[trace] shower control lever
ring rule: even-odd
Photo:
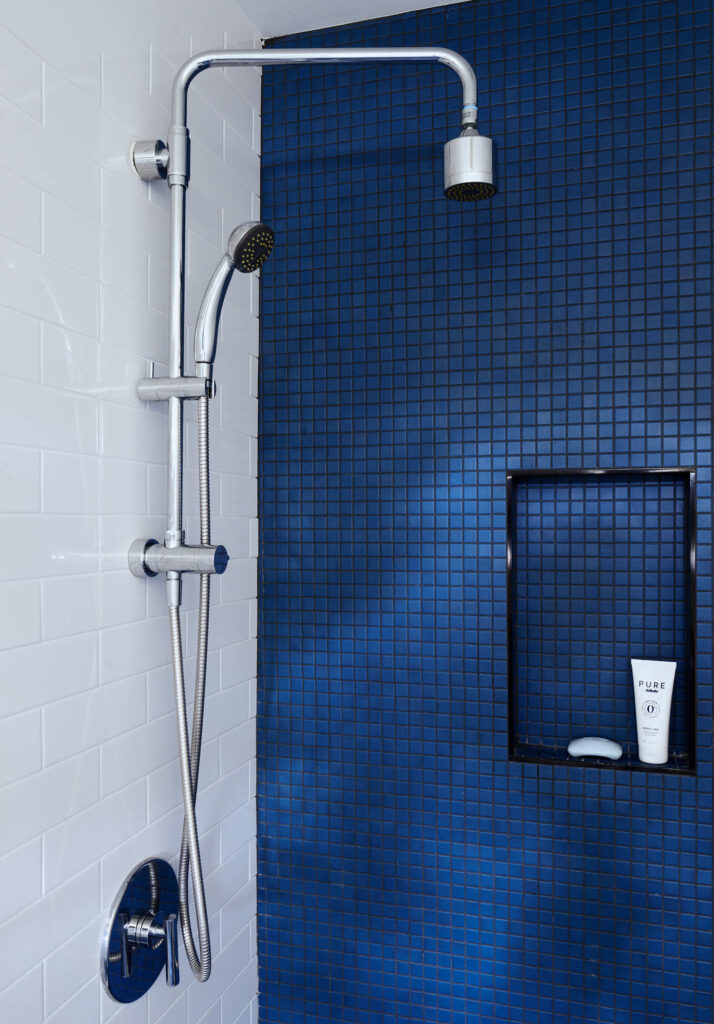
[[[165,960],[166,984],[173,987],[179,984],[177,933],[177,914],[167,915],[162,925],[157,923],[157,918],[149,911],[130,916],[126,913],[119,914],[117,919],[120,929],[121,976],[125,979],[131,978],[133,969],[132,959],[134,950],[141,947],[157,950],[163,943],[165,947]]]

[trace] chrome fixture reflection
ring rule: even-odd
[[[455,51],[434,47],[376,48],[208,51],[189,58],[177,72],[172,89],[172,114],[166,145],[160,139],[136,142],[131,155],[137,174],[145,181],[166,179],[170,192],[169,306],[169,376],[164,378],[149,377],[138,382],[138,394],[143,400],[168,402],[169,455],[167,524],[162,545],[152,538],[134,541],[129,552],[129,567],[136,576],[145,577],[165,573],[176,703],[184,818],[178,876],[178,910],[188,959],[196,978],[205,982],[211,971],[210,941],[195,814],[195,802],[201,749],[211,575],[225,571],[229,557],[223,546],[211,546],[208,456],[208,401],[214,395],[213,368],[221,311],[232,272],[250,273],[258,269],[273,249],[273,233],[266,225],[250,221],[232,232],[225,251],[210,281],[198,314],[195,335],[195,376],[184,376],[184,343],[186,194],[189,178],[189,134],[187,124],[187,92],[195,76],[206,68],[349,62],[439,62],[458,74],[462,87],[461,136],[446,145],[445,157],[445,189],[447,197],[462,200],[483,199],[495,193],[491,141],[477,134],[477,94],[475,74],[470,64]],[[198,401],[198,452],[200,523],[200,545],[186,545],[183,526],[183,401]],[[181,580],[184,572],[200,573],[196,683],[192,735],[189,745],[180,622]],[[188,868],[192,876],[199,949],[195,948],[189,915]],[[128,935],[142,934],[135,927]]]

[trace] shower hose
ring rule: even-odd
[[[210,574],[200,574],[196,673],[192,733],[189,746],[183,657],[179,606],[169,606],[169,618],[177,718],[180,768],[184,810],[184,817],[178,876],[180,922],[188,961],[196,978],[203,983],[211,973],[211,946],[195,811],[196,795],[199,772],[204,710],[210,598]],[[210,545],[209,439],[208,430],[208,397],[198,399],[198,461],[200,524],[200,544]],[[190,920],[188,884],[189,868],[191,873],[199,948],[197,952]]]

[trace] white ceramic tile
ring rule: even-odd
[[[150,359],[159,361],[166,358],[166,345],[167,323],[166,316],[129,295],[103,284],[101,291],[101,340]]]
[[[220,737],[221,767],[222,774],[232,771],[248,761],[254,759],[256,751],[256,726],[254,718],[249,718]],[[246,689],[246,698],[249,697],[249,684],[242,684]],[[249,710],[248,699],[246,699],[246,711]],[[241,686],[233,689],[240,690]]]
[[[234,686],[238,683],[248,680],[254,674],[257,655],[257,645],[254,639],[247,639],[237,643],[224,646],[220,653],[220,671],[221,687],[227,687]]]
[[[8,683],[3,690],[3,700],[0,706],[0,717],[11,715],[88,690],[96,686],[98,681],[98,644],[96,634],[86,634],[48,643],[38,643],[0,652],[0,677]],[[6,585],[11,592],[15,587],[36,586],[39,600],[39,583]],[[4,621],[8,614],[1,608],[0,621]],[[38,603],[36,618],[38,632],[40,619]]]
[[[58,70],[81,88],[90,96],[99,99],[99,46],[93,43],[81,32],[81,26],[71,16],[67,4],[61,9],[51,4],[44,4],[39,18],[37,4],[10,4],[3,7],[3,23],[17,38],[26,41],[27,46],[46,61],[51,62]]]
[[[222,821],[220,826],[221,836],[221,858],[227,858],[250,842],[256,836],[256,816],[255,801],[251,799]]]
[[[49,955],[44,962],[45,1004],[46,1014],[51,1014],[66,1003],[76,993],[95,977],[97,970],[97,951],[98,937],[104,923],[104,918],[100,916],[79,931],[67,942]]]
[[[24,178],[41,189],[51,193],[87,215],[91,214],[99,208],[99,167],[89,161],[62,139],[42,126],[34,119],[8,101],[0,98],[0,136],[11,143],[3,147],[2,162],[7,169]]]
[[[100,751],[101,759],[102,795],[106,796],[128,785],[135,780],[145,780],[147,775],[175,757],[177,749],[176,727],[173,714],[148,723],[103,744]]]
[[[167,210],[162,211],[149,201],[146,187],[133,175],[120,176],[103,171],[101,177],[101,222],[104,229],[112,235],[119,235],[128,243],[135,259],[140,261],[145,254],[150,253],[160,259],[167,260],[169,229]]]
[[[42,896],[42,841],[39,837],[15,849],[0,859],[0,870],[3,881],[0,891],[0,920],[6,920]],[[9,1019],[1,1016],[0,1019]]]
[[[148,818],[150,822],[157,821],[169,812],[180,806],[182,800],[180,775],[178,761],[174,760],[167,764],[163,764],[148,776]]]
[[[115,571],[102,571],[99,575],[99,604],[100,626],[104,628],[139,620],[146,617],[146,597],[147,583],[133,576],[125,565]]]
[[[150,465],[148,468],[148,487],[147,508],[150,513],[165,515],[167,506],[168,483],[167,478],[167,467],[163,465]]]
[[[147,473],[145,464],[134,461],[104,458],[100,468],[100,512],[114,514],[126,513],[145,513],[147,506]]]
[[[13,544],[7,547],[0,572],[0,580],[23,579],[95,571],[97,567],[97,520],[88,516],[49,516],[26,515],[22,516],[8,516],[4,518],[4,527],[13,538]]]
[[[97,410],[96,402],[81,396],[67,394],[27,382],[17,380],[10,389],[6,387],[0,407],[0,435],[6,443],[38,448],[71,452],[96,452],[98,441]]]
[[[0,217],[0,234],[34,250],[39,251],[42,243],[42,194],[38,188],[23,178],[5,169],[0,166],[0,189],[3,196],[2,213]]]
[[[220,997],[208,1010],[205,1014],[203,1014],[197,1024],[221,1024],[222,1018]]]
[[[219,490],[219,508],[221,516],[229,515],[253,517],[257,515],[257,480],[253,477],[242,475],[226,473],[220,475]]]
[[[102,684],[160,667],[170,662],[170,650],[167,625],[160,619],[156,618],[104,630],[100,638],[100,676]]]
[[[42,459],[42,477],[43,509],[45,513],[61,514],[70,513],[83,514],[98,511],[98,490],[99,460],[93,456],[74,455],[57,452],[44,452]]]
[[[4,953],[0,960],[0,988],[4,987],[58,947],[99,913],[99,865],[94,864],[0,927],[0,944]],[[10,932],[12,941],[5,941],[6,928]]]
[[[92,218],[85,216],[51,195],[44,196],[42,225],[43,233],[43,252],[51,258],[81,273],[91,277],[96,275],[100,252],[97,217]]]
[[[99,580],[97,575],[89,576],[73,576],[58,578],[47,578],[42,580],[42,631],[43,639],[53,639],[97,629],[99,625]]]
[[[98,329],[98,284],[57,262],[51,261],[25,247],[0,236],[0,302],[20,312],[36,315],[51,322],[62,324],[73,330],[94,336]]]
[[[224,949],[214,958],[212,974],[214,981],[213,986],[205,985],[192,985],[188,992],[188,1015],[190,1021],[200,1021],[203,1015],[207,1013],[213,1004],[216,992],[223,992],[236,978],[236,965],[249,962],[249,938],[247,934],[241,933]]]
[[[255,558],[246,558],[234,557],[230,548],[231,558],[228,571],[221,575],[217,583],[220,593],[221,602],[226,603],[246,599],[254,596],[257,589],[257,562]],[[219,530],[217,535],[222,537],[222,531]]]
[[[232,167],[254,166],[259,160],[259,156],[253,146],[253,138],[254,126],[253,121],[254,111],[250,104],[234,91],[234,112],[236,116],[232,120],[232,124],[226,125],[224,158],[226,163]]]
[[[0,358],[4,373],[11,377],[17,377],[36,381],[40,380],[40,323],[34,318],[5,307],[0,306]],[[8,439],[3,435],[3,441]]]
[[[236,881],[236,894],[220,909],[220,920],[222,945],[226,945],[255,918],[256,904],[256,879],[253,877],[246,880],[242,886]],[[248,874],[250,869],[246,869]]]
[[[102,876],[101,903],[104,907],[110,906],[118,889],[124,882],[130,868],[145,859],[149,850],[152,856],[160,856],[176,864],[183,818],[182,810],[177,808],[159,821],[152,823],[146,828],[128,837],[113,850],[101,859]]]
[[[140,781],[102,800],[93,806],[46,832],[43,838],[43,870],[45,891],[48,892],[60,885],[65,878],[70,877],[114,848],[125,836],[133,834],[145,825],[147,820],[145,779]]]
[[[256,399],[236,391],[224,385],[219,392],[220,406],[220,422],[222,427],[229,430],[234,430],[257,438],[258,432],[258,404]]]
[[[8,784],[38,771],[42,766],[42,737],[41,714],[38,709],[4,719],[0,723],[0,786]]]
[[[0,650],[6,650],[10,648],[33,643],[39,641],[41,633],[40,618],[41,600],[40,585],[38,581],[17,580],[12,582],[0,583]]]
[[[251,783],[249,767],[243,766],[234,772],[222,777],[204,790],[201,802],[201,820],[203,828],[209,828],[216,825],[246,803],[250,797],[250,787]]]
[[[101,1024],[140,1024],[148,1024],[148,1000],[140,999],[128,1004],[117,1005],[115,1001],[110,1000],[106,992],[102,989],[100,997]]]
[[[222,690],[212,694],[207,698],[204,728],[204,736],[209,740],[226,732],[233,729],[246,720],[248,713],[248,686],[244,684],[227,690]]]
[[[155,1021],[159,1024],[189,1024],[187,1016],[187,997],[185,992],[181,993],[178,998],[170,998],[174,995],[167,986],[154,986],[149,994],[149,1003],[150,1019]],[[171,1003],[164,1011],[164,1007],[167,1002]]]
[[[44,759],[47,766],[95,746],[124,733],[134,730],[146,721],[146,676],[140,675],[116,683],[91,690],[77,696],[54,702],[43,709],[44,723]]]
[[[3,73],[0,77],[0,94],[16,104],[39,121],[42,116],[42,64],[35,53],[7,31],[0,26],[0,50],[3,56]]]
[[[144,250],[136,245],[133,239],[118,231],[109,231],[102,228],[100,243],[101,252],[100,263],[100,280],[111,288],[124,293],[142,303],[146,303],[149,292],[149,280],[147,276],[150,261],[154,261],[158,266],[165,266],[155,257],[146,254]],[[154,281],[156,288],[156,302],[150,303],[163,312],[168,312],[165,297],[167,293],[167,274],[161,274]],[[159,290],[163,285],[163,292]]]
[[[0,834],[0,853],[5,853],[85,808],[96,800],[99,794],[98,770],[99,766],[97,751],[93,751],[34,774],[27,778],[0,789],[0,811],[5,821],[12,822],[12,829],[7,829]]]
[[[223,210],[217,199],[217,194],[211,191],[209,182],[199,183],[195,188],[192,181],[192,201],[187,210],[187,228],[194,234],[215,245],[217,239],[228,239],[224,224]]]
[[[103,403],[101,410],[101,452],[105,456],[116,458],[139,458],[143,461],[163,464],[166,458],[167,442],[167,418],[160,410],[140,407],[128,407],[111,403]]]
[[[152,138],[156,133],[156,126],[165,124],[165,109],[153,100],[148,91],[149,53],[147,44],[143,59],[144,82],[139,82],[121,63],[105,51],[102,57],[102,113],[120,125],[134,138]]]
[[[63,77],[48,68],[45,73],[45,121],[49,129],[83,154],[86,159],[120,174],[130,173],[129,150],[134,137],[130,129],[103,115],[99,106]],[[98,210],[93,203],[91,212],[94,216]],[[90,209],[84,208],[84,212],[90,213]]]
[[[253,957],[248,964],[229,985],[221,998],[223,1021],[230,1021],[240,1024],[241,1019],[245,1022],[245,1018],[241,1011],[251,998],[257,987],[257,960]]]
[[[96,977],[73,996],[59,1009],[45,1018],[46,1024],[76,1024],[80,1021],[92,1022],[98,1019],[100,991],[100,980]]]
[[[0,503],[0,512],[39,512],[41,507],[40,472],[40,453],[27,448],[12,447],[0,444],[0,465],[2,465],[3,487]]]
[[[42,969],[39,965],[24,974],[21,978],[0,994],[0,1019],[11,1024],[17,1023],[32,1024],[43,1020],[43,986]]]
[[[174,710],[175,704],[173,693],[173,675],[171,665],[167,664],[147,673],[148,705],[148,716],[150,720],[169,714]],[[194,676],[189,674],[189,669],[187,665],[186,672],[186,677],[191,680]]]

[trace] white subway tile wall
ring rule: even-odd
[[[4,378],[0,417],[0,515],[7,540],[0,577],[0,1020],[9,1024],[257,1024],[255,797],[257,313],[257,282],[238,280],[228,294],[216,371],[220,397],[212,403],[213,533],[234,555],[227,575],[214,585],[208,695],[198,811],[215,960],[208,984],[195,983],[182,951],[180,988],[168,989],[161,980],[141,1002],[123,1007],[105,997],[98,974],[98,941],[105,914],[118,887],[137,862],[154,854],[176,861],[182,819],[167,624],[162,583],[136,580],[126,570],[127,545],[138,535],[162,536],[166,493],[166,412],[140,404],[134,386],[152,359],[165,372],[167,355],[168,199],[165,184],[145,185],[131,171],[128,152],[134,138],[166,137],[172,74],[188,55],[204,48],[258,46],[261,40],[237,0],[156,0],[71,0],[4,3],[0,17],[0,363]],[[190,105],[194,173],[188,199],[187,334],[190,338],[198,303],[231,228],[259,212],[260,75],[256,68],[229,73],[214,70],[193,83]],[[187,530],[197,532],[195,417],[187,411]],[[187,674],[191,678],[197,596],[193,580],[185,586]]]

